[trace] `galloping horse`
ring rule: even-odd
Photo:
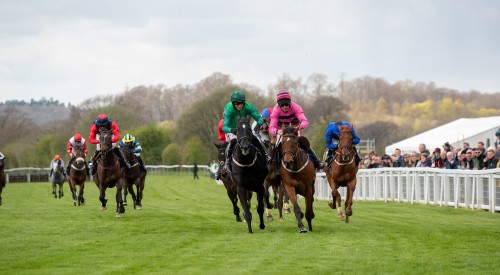
[[[65,182],[66,178],[64,174],[64,168],[61,166],[56,162],[54,162],[51,167],[52,171],[52,179],[51,177],[52,185],[52,194],[54,194],[54,198],[60,198],[64,196],[63,189],[63,183]],[[56,192],[57,190],[57,186],[58,184],[59,188],[58,192]]]
[[[227,147],[229,143],[225,142],[226,143],[219,144],[213,143],[218,149],[218,160],[219,164],[218,173],[221,175],[220,178],[223,183],[227,193],[227,195],[231,202],[233,207],[233,212],[236,218],[236,222],[242,222],[240,214],[240,210],[238,206],[238,197],[236,184],[234,184],[230,176],[227,172],[223,171],[223,168],[225,164],[225,152]],[[247,191],[247,202],[250,206],[250,202],[253,195],[252,191]]]
[[[6,184],[6,179],[4,169],[4,163],[5,157],[0,151],[0,207],[2,204],[2,198],[1,196],[3,188],[5,188]]]
[[[94,178],[94,180],[100,192],[99,199],[101,202],[101,210],[105,210],[107,201],[105,194],[106,189],[115,187],[117,188],[116,197],[116,202],[117,206],[116,213],[116,218],[120,217],[120,214],[125,212],[125,209],[123,205],[122,194],[122,185],[120,164],[113,151],[112,142],[112,134],[107,130],[99,132],[99,142],[101,159],[97,166],[97,172]]]
[[[143,191],[144,190],[146,173],[141,171],[140,164],[137,158],[134,153],[134,148],[130,146],[126,145],[121,149],[125,157],[125,161],[128,161],[131,167],[130,169],[122,169],[122,178],[124,185],[123,189],[124,193],[124,200],[123,204],[127,206],[127,202],[126,198],[128,193],[130,193],[132,197],[134,205],[134,209],[142,209],[142,205]],[[135,194],[134,189],[134,184],[137,191],[137,195]]]
[[[249,233],[253,233],[251,225],[252,215],[249,209],[247,191],[252,191],[257,193],[257,211],[260,221],[259,228],[264,229],[265,227],[263,218],[264,208],[263,195],[264,197],[264,189],[263,182],[268,172],[265,157],[252,142],[253,137],[249,118],[242,118],[238,120],[236,128],[237,134],[237,143],[234,148],[233,159],[231,166],[231,176],[234,183],[236,184],[238,196],[244,212],[244,217],[247,224]]]
[[[352,144],[352,124],[351,127],[345,126],[339,126],[340,133],[339,137],[338,148],[336,151],[336,155],[330,166],[324,169],[332,191],[333,202],[328,204],[333,210],[338,206],[337,210],[339,219],[343,218],[343,215],[341,207],[341,196],[337,189],[340,187],[347,187],[347,190],[345,202],[345,222],[349,223],[349,217],[352,213],[353,194],[356,188],[356,174],[358,169],[355,163],[355,150]],[[326,151],[323,158],[326,159]]]
[[[283,133],[281,145],[283,154],[283,162],[280,171],[283,184],[294,207],[295,216],[298,222],[299,233],[305,233],[307,232],[302,221],[304,215],[301,211],[300,207],[297,202],[297,194],[302,195],[305,199],[306,212],[305,215],[308,225],[310,231],[312,231],[312,219],[314,218],[313,205],[315,188],[314,187],[316,172],[313,163],[309,159],[308,152],[299,146],[299,142],[305,147],[309,147],[309,142],[303,137],[299,138],[298,134],[300,126],[296,127],[290,126],[285,128],[283,125],[282,130]]]
[[[74,147],[75,155],[76,159],[71,165],[69,175],[68,183],[73,196],[74,207],[78,202],[78,206],[85,203],[85,200],[83,196],[85,184],[86,179],[87,179],[85,155],[83,151],[80,147]],[[78,197],[76,188],[77,184],[79,187]]]
[[[273,221],[274,219],[269,209],[278,208],[279,214],[279,221],[283,223],[283,200],[285,195],[285,191],[283,186],[281,182],[281,176],[275,170],[278,165],[279,157],[277,153],[278,149],[275,149],[275,145],[271,143],[269,139],[263,138],[263,142],[266,147],[268,151],[269,156],[271,156],[271,161],[269,164],[268,169],[269,171],[264,181],[264,187],[265,191],[264,195],[264,199],[266,210],[266,215],[267,221]],[[270,203],[269,198],[269,187],[273,187],[274,204]]]

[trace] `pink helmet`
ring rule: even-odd
[[[290,92],[284,91],[277,93],[277,97],[276,100],[277,102],[284,99],[289,99],[286,101],[290,102],[291,101],[291,97],[289,93]]]

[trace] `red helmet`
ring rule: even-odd
[[[57,154],[54,156],[55,160],[59,160],[60,159],[60,155]]]
[[[74,135],[74,141],[77,142],[81,142],[82,138],[82,136],[81,135],[77,133],[77,134]]]

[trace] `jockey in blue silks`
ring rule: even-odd
[[[344,126],[351,127],[351,124],[345,121],[333,121],[327,126],[324,138],[326,143],[326,147],[328,150],[327,159],[326,157],[328,163],[333,159],[335,159],[331,157],[334,156],[339,144],[333,141],[338,141],[340,133],[339,126]],[[354,145],[359,144],[360,140],[359,136],[358,136],[355,131],[353,127],[351,132],[352,136],[352,144]],[[358,165],[361,159],[358,154],[358,153],[354,146],[355,153],[356,151],[355,158],[356,166]]]

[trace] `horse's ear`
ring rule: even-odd
[[[352,131],[353,127],[354,129],[354,124],[351,124],[351,126],[349,130]]]
[[[300,125],[296,126],[298,127],[295,127],[293,134],[294,132],[294,135],[297,135],[300,129]]]

